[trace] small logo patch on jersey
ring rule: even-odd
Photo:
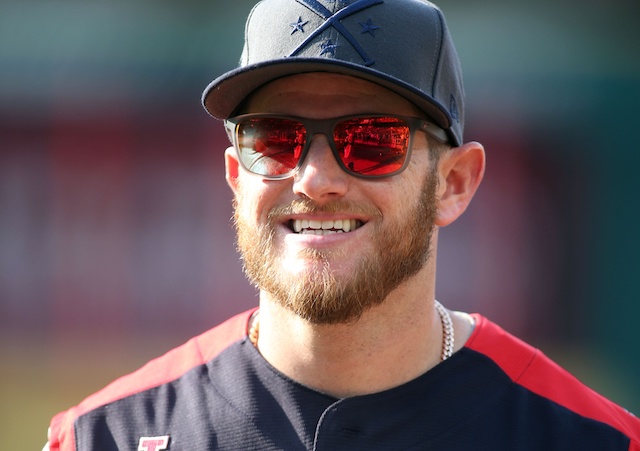
[[[140,438],[138,447],[138,451],[156,451],[167,450],[169,442],[169,435],[165,435],[166,436],[144,437]]]

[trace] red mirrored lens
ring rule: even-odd
[[[286,174],[294,169],[298,162],[304,146],[306,133],[303,123],[293,120],[278,118],[253,118],[239,123],[236,132],[239,153],[243,163],[248,170],[257,174],[274,176]]]
[[[401,169],[405,163],[411,132],[409,124],[399,117],[363,117],[343,120],[335,125],[332,136],[338,155],[347,171],[364,176],[378,176],[392,174]],[[304,148],[307,132],[302,122],[292,119],[272,117],[254,117],[245,119],[237,125],[236,132],[238,151],[243,164],[251,172],[267,176],[285,176],[292,172],[298,164]]]
[[[410,126],[401,119],[393,117],[381,117],[379,118],[356,118],[343,121],[336,125],[333,137],[336,147],[345,166],[351,171],[359,174],[375,176],[390,174],[399,170],[403,167],[409,146],[410,134]]]

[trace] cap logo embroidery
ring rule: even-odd
[[[363,27],[361,31],[361,34],[369,33],[370,34],[375,38],[375,34],[374,31],[380,28],[372,23],[372,19],[368,18],[367,22],[359,22],[359,24]]]
[[[453,94],[451,94],[450,99],[450,107],[449,109],[451,117],[458,122],[460,122],[460,116],[458,108],[457,103]]]
[[[360,44],[344,25],[339,21],[365,9],[378,4],[382,4],[384,0],[358,0],[351,4],[333,13],[316,0],[295,0],[299,3],[306,7],[319,16],[325,21],[303,41],[289,56],[291,57],[296,55],[314,39],[327,29],[331,27],[335,28],[353,47],[362,58],[365,66],[370,66],[375,63],[367,54]],[[329,53],[334,56],[337,45],[329,40],[322,45],[322,55]],[[373,35],[373,30],[379,28],[372,24],[370,25],[376,28],[366,31]],[[302,22],[300,17],[299,22]]]
[[[299,17],[297,21],[298,22],[290,23],[290,25],[292,28],[291,34],[293,35],[295,32],[299,31],[304,34],[304,26],[308,24],[308,21],[303,21],[301,17]]]
[[[138,451],[158,451],[167,450],[169,442],[169,434],[164,436],[146,437],[141,437],[139,441],[138,447]]]
[[[335,51],[338,46],[338,45],[333,43],[331,39],[329,39],[321,45],[322,50],[320,54],[321,55],[327,54],[329,53],[333,56],[335,56]]]

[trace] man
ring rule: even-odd
[[[255,7],[247,22],[245,46],[240,67],[214,80],[204,92],[203,105],[213,116],[224,119],[233,146],[225,152],[226,178],[234,194],[238,244],[248,278],[261,290],[259,308],[233,318],[118,381],[51,421],[50,450],[245,450],[345,449],[522,450],[533,449],[640,450],[640,422],[631,414],[588,389],[533,348],[512,337],[484,317],[446,310],[434,297],[438,230],[463,214],[484,175],[485,159],[482,145],[463,141],[464,97],[459,62],[440,10],[424,0],[265,0]]]

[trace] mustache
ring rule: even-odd
[[[340,213],[349,216],[362,216],[374,218],[380,218],[382,215],[381,211],[373,205],[344,200],[337,200],[324,204],[320,205],[310,199],[296,199],[289,203],[273,207],[268,214],[268,221],[271,223],[279,222],[281,218],[294,215],[319,213],[330,214]]]

